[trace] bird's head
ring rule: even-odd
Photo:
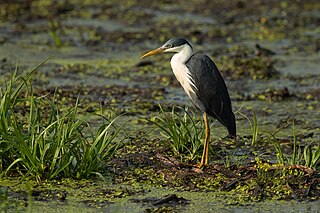
[[[182,38],[174,38],[167,41],[167,42],[158,48],[150,51],[141,56],[140,59],[153,55],[161,53],[169,53],[167,52],[175,53],[180,52],[186,46],[192,47],[188,41]]]

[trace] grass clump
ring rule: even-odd
[[[78,110],[78,99],[73,107],[64,110],[54,99],[52,100],[47,97],[36,97],[33,92],[33,88],[30,80],[32,75],[39,67],[37,67],[26,75],[20,76],[13,74],[9,82],[5,84],[5,88],[1,88],[0,93],[0,167],[2,175],[15,174],[19,174],[25,176],[34,176],[37,180],[46,179],[51,179],[64,177],[81,178],[87,178],[95,173],[99,175],[102,168],[102,164],[109,161],[112,157],[125,138],[116,138],[118,134],[122,129],[122,126],[116,127],[113,125],[117,118],[109,120],[105,119],[100,127],[97,131],[93,131],[89,123],[80,118]]]
[[[320,143],[319,141],[317,145],[313,144],[315,143],[304,146],[300,143],[299,143],[296,130],[294,123],[293,121],[292,124],[292,130],[293,134],[292,139],[293,146],[292,153],[288,155],[284,153],[283,149],[278,139],[273,134],[271,138],[268,139],[272,142],[272,144],[274,149],[276,153],[278,163],[284,165],[288,165],[292,166],[299,165],[303,166],[304,168],[308,168],[316,170],[318,170],[320,165]]]
[[[154,117],[150,119],[152,123],[156,125],[161,131],[161,134],[169,140],[173,151],[175,155],[183,157],[184,156],[187,160],[192,161],[199,157],[201,145],[203,144],[202,139],[204,134],[204,130],[202,121],[195,119],[195,116],[190,113],[187,108],[173,107],[171,112],[165,112],[160,105],[161,116]],[[182,110],[182,113],[177,112]]]

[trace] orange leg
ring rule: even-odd
[[[209,147],[210,133],[210,129],[208,120],[207,115],[206,113],[203,113],[203,117],[205,125],[205,137],[203,151],[202,158],[200,164],[197,166],[200,168],[204,166],[208,166],[209,160]]]

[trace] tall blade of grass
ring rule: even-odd
[[[294,119],[292,123],[293,139],[293,144],[294,148],[293,149],[292,158],[291,165],[297,164],[297,142],[296,131],[294,121]]]
[[[6,175],[7,173],[11,168],[12,167],[16,164],[21,161],[23,161],[23,158],[19,158],[17,159],[11,163],[3,174]],[[1,174],[0,176],[2,176]]]
[[[271,139],[269,136],[268,140],[272,142],[271,143],[273,147],[275,150],[278,164],[284,164],[285,162],[284,153],[283,153],[281,145],[275,135],[271,133],[267,132],[271,137]]]
[[[313,160],[312,157],[313,157],[311,148],[312,147],[308,146],[304,148],[304,154],[305,166],[310,167],[311,167],[312,161]]]
[[[253,122],[244,114],[239,111],[238,113],[242,116],[249,122],[252,132],[252,136],[251,145],[255,145],[258,140],[259,129],[258,126],[258,121],[256,113],[254,111],[253,118]]]
[[[99,154],[103,156],[102,157],[103,160],[106,159],[109,161],[114,155],[116,151],[120,145],[120,142],[115,142],[114,141],[116,137],[120,132],[121,130],[122,132],[124,128],[123,128],[126,123],[126,122],[121,125],[122,126],[117,127],[116,131],[114,132],[113,133],[110,138],[105,137],[103,143],[101,143],[101,147],[99,150]],[[112,123],[114,123],[119,117],[119,116],[115,118]],[[111,143],[111,142],[114,142],[113,146]],[[105,149],[108,147],[109,147],[107,150]],[[106,141],[107,140],[109,141]]]
[[[319,167],[320,161],[320,142],[318,142],[317,150],[314,152],[313,151],[312,160],[310,167],[317,169],[318,165]]]
[[[10,98],[13,100],[14,100],[13,103],[15,103],[15,100],[19,97],[18,96],[25,85],[27,85],[27,83],[30,79],[34,72],[36,71],[44,64],[49,60],[51,59],[51,57],[47,59],[42,62],[30,71],[27,75],[23,76],[20,77],[16,79],[16,81],[21,80],[23,81],[16,87],[16,88],[12,93]]]
[[[15,70],[15,71],[11,77],[8,85],[5,81],[5,85],[6,89],[5,92],[1,92],[1,96],[0,111],[1,115],[0,129],[0,133],[3,137],[9,134],[8,133],[8,132],[10,124],[10,115],[11,117],[10,107],[14,104],[12,104],[11,94],[13,89],[13,85],[14,83],[17,70],[17,66]]]
[[[258,126],[257,116],[256,113],[254,113],[253,120],[253,132],[252,145],[253,145],[257,142],[258,138],[258,129],[259,131]]]
[[[69,161],[66,163],[59,165],[61,166],[54,170],[53,171],[49,176],[48,178],[51,179],[55,178],[62,172],[70,165],[74,158],[74,156],[70,156]]]
[[[56,21],[52,20],[50,20],[49,24],[50,30],[49,34],[50,34],[56,47],[58,48],[62,46],[62,43],[60,38],[57,33],[58,23]]]
[[[8,135],[9,125],[9,123],[7,123],[11,120],[7,118],[10,117],[10,113],[8,109],[8,105],[7,103],[8,101],[8,97],[6,93],[5,93],[2,98],[0,104],[0,110],[1,114],[0,123],[0,134],[3,136]]]
[[[317,169],[318,165],[320,162],[320,141],[317,146],[315,151],[312,151],[311,144],[305,147],[304,150],[304,155],[305,165],[312,168]]]
[[[20,94],[22,90],[27,84],[27,82],[36,70],[49,60],[51,59],[49,58],[48,58],[33,69],[25,76],[23,77],[16,78],[16,74],[18,69],[18,66],[16,66],[15,70],[9,82],[9,85],[6,85],[6,90],[2,95],[2,97],[0,105],[1,118],[0,127],[1,132],[4,133],[8,134],[8,125],[9,127],[8,121],[10,121],[11,120],[7,117],[10,116],[9,105],[12,109],[15,106],[16,102],[16,100]],[[18,80],[21,80],[21,82],[14,90],[13,86]]]

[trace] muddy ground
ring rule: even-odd
[[[319,146],[320,136],[320,65],[319,58],[320,42],[320,3],[316,1],[265,1],[261,0],[217,1],[151,1],[110,1],[89,0],[82,3],[75,1],[37,1],[27,0],[22,3],[18,1],[0,2],[0,81],[6,79],[14,72],[16,65],[21,73],[36,66],[46,59],[51,58],[33,77],[36,95],[55,94],[65,106],[73,105],[80,93],[80,105],[83,115],[101,112],[105,115],[112,116],[123,114],[120,122],[129,121],[126,125],[126,130],[134,132],[130,142],[118,152],[115,159],[106,166],[106,180],[95,180],[80,181],[64,180],[38,184],[31,181],[15,183],[15,179],[1,179],[2,185],[8,187],[9,198],[17,203],[14,208],[21,209],[29,205],[38,210],[59,208],[75,211],[85,207],[89,212],[99,208],[109,211],[149,212],[184,211],[207,209],[223,211],[267,211],[271,209],[290,211],[297,209],[314,211],[319,207],[319,175],[305,172],[299,176],[292,176],[292,182],[277,191],[261,189],[257,183],[247,184],[257,177],[255,158],[259,157],[272,163],[276,162],[275,152],[268,139],[272,134],[281,142],[288,155],[292,149],[292,121],[294,121],[300,146],[303,147],[311,143]],[[138,59],[144,52],[157,47],[172,37],[184,37],[192,43],[195,51],[206,53],[214,60],[226,81],[235,111],[240,139],[237,144],[224,138],[228,132],[217,122],[213,122],[210,154],[211,165],[202,171],[181,163],[179,156],[174,156],[167,141],[159,133],[151,123],[145,120],[160,114],[159,104],[169,112],[173,106],[187,106],[193,109],[191,103],[172,74],[169,62],[171,55],[163,55],[143,60]],[[257,146],[251,147],[251,126],[241,113],[251,118],[257,113],[260,134]],[[276,172],[270,176],[278,177]],[[28,196],[35,202],[30,203]],[[294,180],[301,184],[294,185]]]

